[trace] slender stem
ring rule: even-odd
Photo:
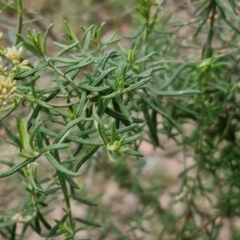
[[[143,7],[145,7],[149,10],[147,10],[148,12],[145,18],[146,22],[146,26],[144,34],[143,40],[145,43],[147,39],[150,32],[150,19],[151,13],[152,1],[150,0],[148,1],[146,1],[146,6]]]
[[[36,102],[35,98],[31,95],[21,95],[17,93],[15,93],[14,96],[15,96],[22,100],[22,101],[27,100],[31,102]],[[63,104],[59,104],[49,103],[48,101],[47,105],[52,107],[55,108],[61,108],[70,107],[74,105],[75,103],[76,102]],[[0,109],[0,111],[5,111],[12,108],[15,105],[13,104],[7,107],[8,108]]]
[[[212,44],[214,33],[214,24],[217,7],[217,5],[215,1],[216,0],[210,0],[210,2],[209,7],[213,10],[211,10],[209,18],[210,18],[209,30],[208,33],[207,40],[206,51],[205,58],[213,57],[212,56]]]
[[[23,22],[23,7],[22,0],[18,0],[15,2],[17,6],[18,18],[17,33],[17,34],[21,34],[22,30]],[[15,45],[17,45],[19,40],[18,41],[18,37],[16,37],[15,41]]]
[[[57,173],[59,181],[61,187],[65,202],[66,208],[66,209],[68,216],[69,226],[72,231],[74,228],[74,220],[72,214],[72,210],[70,201],[68,193],[68,191],[65,179],[62,173],[58,172]]]
[[[210,23],[208,37],[208,44],[211,44],[212,43],[213,35],[214,23],[216,12],[217,5],[215,1],[216,0],[211,0],[212,9],[210,17]]]
[[[74,87],[78,87],[78,85],[70,78],[56,67],[50,62],[49,62],[47,58],[43,59],[45,60],[49,67],[53,69],[55,71],[61,76],[63,77],[68,81],[69,81],[70,84],[76,86]]]

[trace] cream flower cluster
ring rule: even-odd
[[[3,105],[5,105],[7,103],[7,99],[15,92],[17,87],[16,86],[16,80],[12,81],[12,79],[8,78],[3,75],[0,75],[0,106]]]
[[[21,57],[23,52],[23,48],[22,46],[18,49],[14,46],[10,48],[7,48],[5,53],[4,55],[7,60],[11,63],[12,63],[12,71],[17,71],[18,68],[22,66],[24,66],[28,64],[28,60],[25,60],[21,61]]]
[[[7,100],[11,97],[16,90],[17,88],[17,84],[16,80],[13,79],[14,74],[20,66],[25,65],[29,62],[25,61],[21,61],[21,57],[23,52],[23,48],[21,46],[18,50],[14,45],[13,47],[9,48],[6,49],[4,55],[5,59],[10,63],[11,69],[8,69],[8,67],[4,65],[2,58],[0,56],[0,106],[7,104]],[[2,32],[0,32],[0,40],[1,40],[3,36]]]
[[[6,59],[10,61],[11,62],[16,65],[19,64],[20,64],[20,60],[22,55],[23,49],[21,46],[18,50],[14,45],[12,48],[7,48],[6,51],[5,55]]]

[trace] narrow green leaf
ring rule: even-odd
[[[136,151],[126,148],[120,148],[119,152],[120,152],[130,155],[138,157],[144,157],[142,154]]]
[[[122,63],[121,61],[117,69],[116,74],[117,79],[121,79],[121,78],[125,80],[127,71],[128,68],[127,63],[126,61],[122,61]]]
[[[81,63],[74,65],[66,70],[65,73],[66,74],[77,69],[79,70],[83,67],[88,65],[94,61],[94,58],[90,57],[86,59],[85,59],[79,62]]]
[[[109,104],[110,100],[106,99],[108,100],[104,100],[100,98],[99,97],[97,111],[98,116],[100,116],[102,118],[106,109]]]
[[[105,132],[104,126],[102,122],[98,122],[97,126],[98,132],[105,146],[109,143],[108,142]]]
[[[21,101],[18,100],[18,101],[14,99],[14,106],[8,111],[4,114],[2,115],[4,116],[0,117],[0,122],[2,122],[2,120],[3,120],[7,117],[13,112],[16,110],[19,105],[20,105]]]
[[[74,182],[73,179],[68,176],[65,175],[65,179],[71,186],[72,187],[76,189],[80,189],[77,183]]]
[[[110,50],[112,51],[107,52],[105,56],[103,56],[103,58],[99,62],[95,73],[94,78],[96,78],[100,75],[99,72],[102,73],[99,71],[103,71],[106,65],[110,58],[112,58],[116,55],[116,51],[114,50]]]
[[[152,123],[148,110],[147,105],[143,103],[142,105],[142,109],[144,116],[145,119],[149,130],[150,135],[152,139],[153,143],[155,146],[159,146],[160,145],[159,142],[157,130],[157,126],[153,123]]]
[[[111,126],[111,136],[109,144],[111,145],[115,142],[116,138],[116,123],[113,119]]]
[[[152,109],[153,109],[165,118],[171,123],[172,123],[173,127],[174,125],[176,129],[180,132],[181,132],[181,130],[175,121],[166,113],[157,106],[148,98],[143,94],[141,93],[139,93],[140,96],[143,101]]]
[[[31,203],[31,199],[32,195],[28,195],[24,198],[23,202],[22,200],[21,203],[19,207],[18,206],[19,211],[24,211],[22,210],[26,209],[27,206]]]
[[[21,149],[22,147],[22,145],[20,140],[10,129],[8,125],[4,125],[4,127],[5,131],[8,136],[15,144],[15,145]]]
[[[167,82],[168,83],[166,83],[159,89],[162,90],[166,89],[169,85],[173,83],[181,72],[181,71],[185,69],[189,64],[188,62],[185,62],[179,66]]]
[[[39,234],[41,234],[41,229],[39,219],[40,218],[36,217],[34,219],[34,227],[35,227],[34,231]]]
[[[75,109],[74,110],[75,114],[74,114],[76,118],[79,118],[83,112],[86,101],[86,97],[87,95],[86,91],[82,91],[81,97],[80,98],[78,102],[77,101],[77,105]]]
[[[40,211],[37,211],[37,216],[39,219],[43,224],[46,228],[46,229],[50,230],[52,227],[51,226],[44,217]]]
[[[34,178],[32,173],[30,173],[30,181],[32,186],[37,192],[44,193],[45,192],[43,188],[42,189],[41,185],[36,183],[36,179]]]
[[[45,155],[54,168],[58,171],[62,173],[73,177],[75,176],[79,176],[79,174],[75,172],[73,172],[69,170],[64,167],[56,160],[52,154],[48,153],[45,154]]]
[[[194,95],[202,93],[198,90],[192,89],[183,90],[179,91],[159,91],[154,89],[150,89],[150,92],[155,95],[166,96],[183,96]]]
[[[131,85],[127,88],[126,87],[123,91],[123,93],[125,93],[136,90],[143,86],[144,85],[149,81],[151,80],[151,77],[149,77],[136,83]]]
[[[91,84],[91,86],[95,86],[99,85],[102,81],[104,79],[111,73],[116,69],[116,67],[113,67],[109,68],[104,71],[95,79],[94,80]]]
[[[130,133],[131,130],[135,129],[138,125],[134,123],[128,126],[117,129],[116,130],[116,134],[122,134],[126,132]],[[106,135],[109,136],[111,136],[112,132],[108,130],[107,132],[106,130]]]
[[[134,142],[139,139],[140,139],[141,134],[140,136],[140,134],[135,134],[137,135],[134,135],[130,137],[125,138],[123,142],[123,146],[125,144],[130,144]]]
[[[41,55],[41,57],[44,57],[45,56],[42,42],[41,38],[41,34],[40,31],[37,35],[37,42],[36,47]]]
[[[45,195],[50,195],[56,192],[61,189],[60,187],[57,187],[53,188],[45,190]]]
[[[49,109],[52,109],[52,106],[49,105],[45,102],[38,99],[35,99],[36,103],[38,103],[41,107]]]
[[[151,68],[147,70],[138,74],[139,75],[135,75],[132,77],[139,79],[151,77],[152,73],[153,73],[153,69],[155,68]]]
[[[58,179],[59,179],[59,183],[61,187],[61,190],[64,196],[64,199],[68,199],[69,198],[68,193],[67,185],[65,180],[65,176],[67,176],[61,172],[57,171]]]
[[[39,181],[40,184],[42,184],[50,181],[51,179],[47,177],[48,178],[45,178]]]
[[[90,158],[99,148],[99,146],[95,146],[91,148],[86,152],[84,152],[82,156],[80,158],[78,162],[75,167],[75,171],[77,172],[84,163],[89,159],[90,159]]]
[[[116,119],[123,121],[127,121],[127,119],[120,113],[113,110],[109,108],[106,108],[106,112],[105,110],[106,114],[108,114],[110,116],[114,117]],[[136,123],[143,123],[146,122],[142,119],[137,118],[133,118],[133,122]]]
[[[21,80],[29,76],[31,76],[36,73],[41,71],[42,70],[47,67],[47,64],[44,64],[44,65],[31,69],[33,70],[26,71],[17,75],[16,75],[15,79],[17,80]]]
[[[218,8],[222,17],[222,18],[225,22],[225,23],[231,27],[234,31],[240,35],[240,31],[236,26],[235,28],[234,24],[230,23],[232,22],[230,21],[226,18],[223,8],[218,5]]]
[[[103,96],[102,95],[102,99],[111,99],[123,93],[119,91],[114,91],[116,92],[113,92],[107,95]]]
[[[127,88],[126,88],[121,91],[117,91],[110,94],[106,95],[101,98],[106,99],[107,99],[115,97],[121,94],[134,91],[138,89],[144,85],[151,80],[151,77],[147,78],[143,80],[131,85]]]
[[[70,66],[73,65],[78,64],[80,60],[84,59],[83,58],[79,58],[79,57],[76,59],[69,58],[65,57],[57,57],[59,58],[50,59],[50,62],[67,64],[66,65],[66,66]]]
[[[33,143],[36,138],[36,134],[40,133],[39,132],[39,128],[42,126],[43,122],[43,121],[40,120],[40,116],[36,118],[34,124],[34,128],[30,133],[30,139],[29,141],[33,147],[34,144],[35,143]],[[40,139],[35,140],[40,142],[40,144],[42,144],[41,141],[41,139]]]
[[[18,164],[17,164],[10,168],[11,169],[3,173],[0,173],[0,178],[3,178],[9,176],[18,171],[24,167],[38,158],[38,155],[37,157],[29,158],[25,160]]]
[[[46,237],[49,238],[53,236],[57,231],[59,228],[59,224],[56,224],[49,232]],[[61,220],[60,220],[62,224],[64,224],[68,217],[68,214],[65,214]]]
[[[68,21],[66,21],[65,19],[64,24],[70,37],[72,41],[77,42],[78,42],[78,40],[75,34],[70,25]],[[79,49],[79,46],[76,47]],[[80,46],[80,43],[79,44]]]
[[[3,160],[0,160],[0,164],[1,163],[10,167],[16,166],[15,165],[15,164],[11,162]],[[21,170],[17,171],[24,177],[25,177],[25,175],[23,171]]]
[[[209,15],[212,9],[212,7],[211,6],[207,6],[202,12],[202,15],[200,25],[199,23],[196,31],[194,35],[193,36],[194,38],[198,35],[201,30],[203,26],[209,18]]]
[[[31,43],[21,36],[22,35],[16,34],[18,38],[23,44],[26,49],[27,49],[36,56],[38,56],[40,58],[42,57],[41,54],[39,54],[37,50],[32,44],[33,43]]]
[[[113,91],[116,92],[118,91],[118,85],[116,80],[108,79],[107,77],[106,82],[107,84],[108,82],[108,84]]]
[[[83,131],[76,135],[74,135],[66,136],[64,142],[74,141],[73,142],[86,144],[88,145],[100,146],[104,145],[100,142],[98,142],[81,138],[81,137],[85,137],[94,132],[96,132],[96,129],[89,129],[84,131]],[[49,129],[43,128],[41,126],[40,131],[43,133],[54,138],[56,138],[57,134],[53,132],[48,130]]]
[[[122,113],[130,123],[133,123],[133,119],[128,110],[123,102],[123,100],[119,97],[121,96],[117,96],[116,98],[118,106],[120,107]]]
[[[48,207],[50,206],[46,203],[42,201],[38,201],[38,204],[42,206],[43,207]]]
[[[145,62],[151,58],[152,56],[156,54],[156,52],[151,52],[153,53],[148,54],[145,56],[141,58],[134,62],[134,65],[137,64],[144,62]]]
[[[93,226],[96,227],[102,227],[100,224],[87,220],[80,218],[73,218],[77,221],[83,223],[87,225]]]
[[[65,136],[69,130],[82,121],[92,121],[95,119],[87,118],[80,118],[76,119],[67,124],[64,128],[56,137],[53,143],[54,144],[60,142]]]
[[[108,86],[104,86],[94,87],[90,85],[84,84],[80,84],[78,85],[79,87],[80,88],[87,91],[94,92],[100,92],[106,90],[110,89],[109,88]]]
[[[90,201],[88,200],[86,200],[74,195],[70,195],[71,198],[72,196],[72,198],[80,203],[90,206],[98,206],[98,204]]]
[[[54,25],[53,23],[49,25],[44,36],[43,45],[44,56],[46,54],[46,50],[47,46],[46,48],[47,43],[47,39],[51,30]]]
[[[169,103],[184,113],[184,112],[189,114],[191,116],[195,118],[195,119],[199,119],[199,117],[197,113],[191,110],[188,106],[184,106],[180,104],[179,103],[179,102],[172,101],[171,99],[168,99]]]
[[[59,57],[68,51],[78,46],[79,44],[79,42],[76,42],[70,45],[65,46],[65,47],[58,52],[52,59],[54,60],[54,59]]]
[[[56,81],[57,85],[60,89],[63,94],[66,94],[66,90],[64,84],[63,86],[63,81],[59,75],[57,71],[54,71],[54,80]]]
[[[67,136],[66,139],[81,144],[93,146],[103,146],[104,144],[100,141],[96,141],[96,138],[87,139],[81,138],[77,136]]]
[[[23,21],[23,25],[26,25],[32,23],[38,22],[43,19],[43,17],[40,17],[36,18],[28,20]]]
[[[39,154],[42,155],[42,154],[50,151],[64,149],[69,147],[69,144],[65,143],[61,143],[63,144],[52,144],[48,146],[44,147],[43,148],[39,150]]]
[[[91,41],[91,26],[90,28],[86,30],[82,39],[81,47],[84,52],[88,52],[87,51],[89,47],[89,45]]]
[[[58,135],[57,134],[47,129],[42,126],[41,125],[40,130],[42,133],[54,138]]]

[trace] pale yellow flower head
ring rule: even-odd
[[[9,78],[4,76],[5,75],[0,75],[0,106],[3,105],[7,104],[7,101],[16,90],[17,87],[16,86],[17,83],[16,80],[12,81],[13,80]]]
[[[18,64],[20,63],[20,59],[22,55],[23,50],[22,46],[18,49],[14,46],[11,48],[7,48],[5,55],[6,59],[10,61],[14,64]]]

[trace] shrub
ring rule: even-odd
[[[123,47],[120,40],[112,36],[103,43],[102,38],[103,24],[99,26],[81,27],[83,33],[80,39],[68,21],[64,20],[65,33],[63,35],[65,42],[53,42],[59,50],[54,54],[49,54],[47,44],[53,25],[49,26],[44,34],[28,28],[26,33],[23,19],[25,12],[21,0],[15,0],[11,3],[1,1],[4,6],[17,14],[17,28],[12,47],[0,46],[1,61],[0,72],[0,92],[1,118],[8,138],[7,142],[17,149],[16,161],[0,160],[1,165],[10,167],[0,173],[0,177],[9,179],[20,174],[25,191],[24,196],[13,196],[20,199],[21,203],[7,212],[2,210],[0,218],[0,233],[4,239],[26,239],[29,227],[43,238],[50,239],[60,236],[66,239],[80,239],[84,230],[83,226],[102,227],[100,231],[89,229],[87,234],[97,239],[143,239],[220,239],[223,229],[229,229],[228,239],[238,239],[239,233],[236,218],[239,214],[239,174],[240,162],[238,121],[240,117],[239,104],[239,21],[237,17],[239,7],[235,0],[225,1],[214,0],[192,1],[178,8],[179,13],[189,12],[194,18],[182,20],[167,11],[167,7],[152,0],[138,0],[133,25],[137,30],[130,39],[130,48]],[[139,204],[126,222],[127,230],[115,223],[116,218],[109,213],[100,213],[101,206],[96,206],[100,196],[92,194],[92,198],[88,199],[90,189],[82,187],[91,171],[92,167],[95,163],[106,177],[114,177],[120,188],[128,189],[138,200]],[[169,186],[176,180],[169,179],[165,172],[145,178],[143,171],[145,162],[144,157],[139,149],[145,141],[155,148],[166,148],[166,141],[174,146],[174,151],[166,153],[175,157],[180,154],[183,170],[177,178],[177,190],[173,192]],[[63,208],[62,216],[55,220],[55,225],[51,221],[51,213],[58,204]],[[76,203],[88,206],[85,217],[73,210]],[[5,123],[10,115],[16,117],[16,129]],[[168,204],[163,204],[161,196],[168,196]],[[23,117],[18,116],[17,108],[24,112]],[[51,175],[43,172],[46,167]]]

